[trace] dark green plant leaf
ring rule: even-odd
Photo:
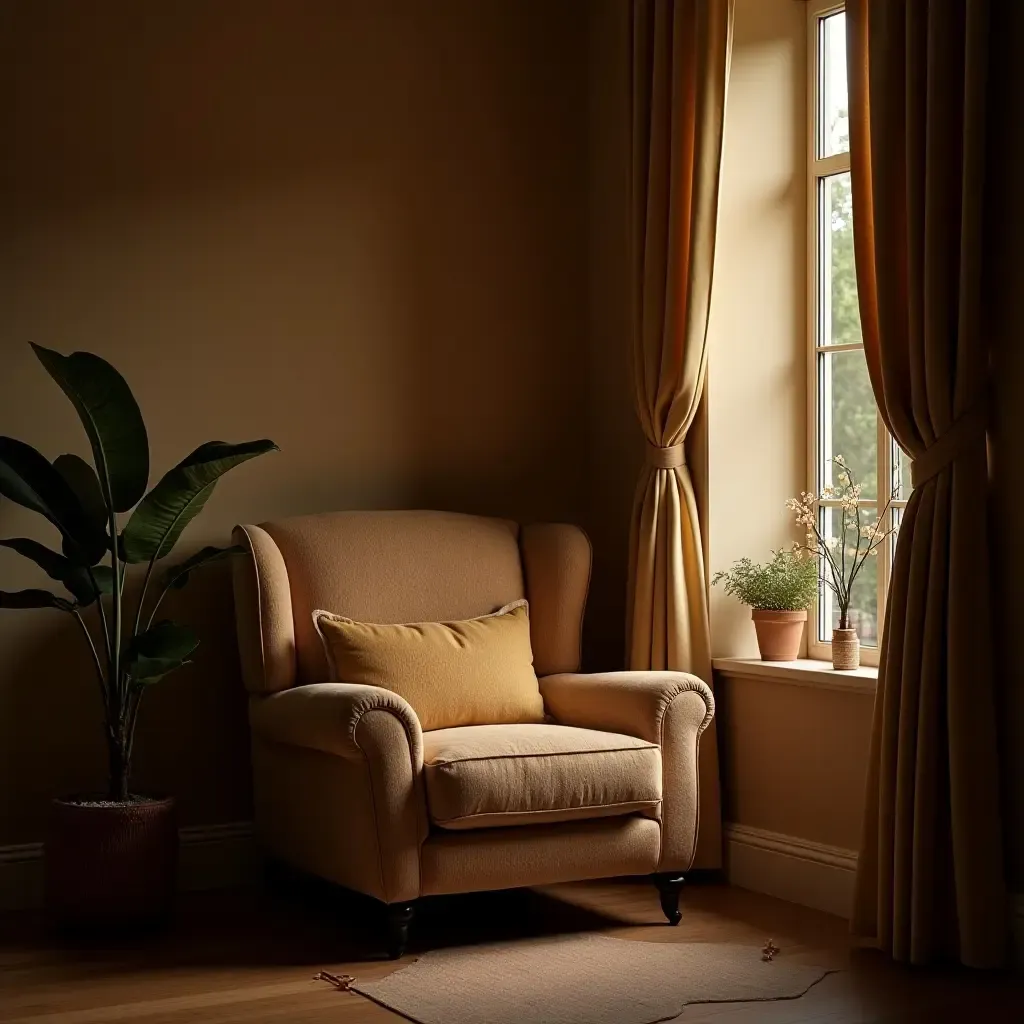
[[[107,531],[108,514],[96,473],[92,466],[79,456],[72,454],[64,454],[54,460],[53,466],[64,479],[77,498],[80,506],[91,527],[100,534]]]
[[[220,477],[236,466],[254,457],[277,449],[276,445],[267,439],[238,444],[211,442],[202,445],[162,478],[136,508],[121,535],[121,544],[126,561],[137,563],[168,555],[184,529],[201,511]]]
[[[88,564],[99,561],[106,549],[106,536],[95,530],[74,492],[60,473],[36,450],[29,445],[10,437],[0,437],[0,493],[16,503],[42,515],[57,528],[68,543],[68,554],[73,560]]]
[[[142,498],[148,482],[149,466],[148,438],[140,410],[126,381],[108,362],[91,353],[76,352],[68,356],[33,344],[37,357],[75,406],[90,442],[102,491],[108,486],[114,511],[127,512]]]
[[[0,539],[0,546],[12,550],[34,562],[52,579],[63,584],[81,605],[89,605],[96,599],[88,574],[87,568],[48,548],[44,545],[28,538]]]
[[[97,587],[101,595],[108,595],[113,593],[114,585],[114,574],[111,567],[103,565],[92,567],[91,571]]]
[[[29,609],[50,607],[69,612],[75,608],[74,604],[47,591],[35,589],[29,589],[16,592],[0,592],[0,608]]]
[[[237,553],[241,553],[245,550],[240,544],[225,548],[219,548],[211,546],[205,547],[184,562],[168,570],[164,577],[164,585],[169,589],[181,589],[185,587],[193,570],[209,563]]]
[[[190,627],[165,620],[155,624],[134,639],[129,656],[128,673],[134,681],[141,683],[154,682],[171,671],[187,663],[189,655],[198,647],[199,639]]]

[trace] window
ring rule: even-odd
[[[817,494],[833,484],[833,458],[841,454],[862,485],[861,510],[872,521],[892,493],[897,493],[880,525],[883,531],[897,526],[910,488],[909,463],[883,427],[872,392],[861,337],[853,243],[847,92],[845,16],[843,5],[832,0],[813,0],[809,5],[809,189],[808,214],[810,375],[809,390],[809,490]],[[861,639],[863,662],[876,665],[895,536],[890,536],[865,566],[854,584],[850,618]],[[829,658],[832,629],[838,622],[838,611],[829,589],[823,586],[808,631],[810,657]],[[821,501],[818,513],[822,535],[840,541],[841,515],[838,502]]]

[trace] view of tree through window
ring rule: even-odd
[[[833,484],[833,458],[841,454],[862,485],[861,508],[864,523],[873,522],[889,496],[895,479],[909,481],[904,459],[881,428],[863,352],[855,268],[846,68],[845,15],[840,5],[819,0],[810,5],[813,47],[812,65],[815,108],[811,136],[810,186],[812,190],[814,279],[812,343],[815,351],[814,386],[816,413],[812,439],[814,465],[811,489],[818,491]],[[850,617],[865,647],[878,646],[892,546],[888,541],[876,556],[868,560],[856,582]],[[815,644],[828,643],[839,616],[826,588],[819,603]],[[839,504],[824,501],[819,510],[821,531],[841,545]],[[905,501],[899,500],[882,524],[895,523]],[[855,534],[850,530],[845,541],[852,545]]]

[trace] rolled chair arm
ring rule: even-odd
[[[569,725],[636,736],[660,744],[667,711],[684,694],[693,695],[680,703],[686,710],[689,724],[699,736],[712,720],[715,709],[714,697],[709,687],[697,677],[686,673],[662,671],[634,671],[626,672],[583,674],[566,673],[540,678],[540,686],[546,708],[559,722]]]
[[[257,812],[262,837],[269,850],[298,867],[390,903],[414,899],[420,895],[420,850],[429,830],[423,779],[423,743],[420,723],[410,705],[398,695],[378,687],[338,683],[305,685],[250,700],[250,719],[253,735]]]
[[[662,842],[659,871],[684,871],[691,865],[695,851],[698,820],[698,777],[697,764],[699,737],[713,719],[715,705],[711,689],[698,677],[681,672],[643,671],[590,674],[558,674],[539,679],[546,710],[561,724],[635,736],[661,746],[663,775]]]
[[[266,741],[315,750],[356,760],[388,752],[394,744],[386,727],[387,719],[397,720],[404,732],[414,773],[421,773],[423,763],[423,747],[421,726],[413,709],[400,695],[379,687],[334,682],[300,686],[265,697],[253,698],[250,703],[250,721],[254,733]]]

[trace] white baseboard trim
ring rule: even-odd
[[[179,832],[180,846],[178,881],[180,890],[187,891],[221,888],[253,882],[258,877],[259,857],[252,822],[234,822],[215,825],[183,827]],[[0,847],[0,910],[32,909],[43,905],[43,843],[30,843]]]
[[[724,827],[726,854],[726,871],[730,884],[847,918],[851,913],[857,852],[740,824],[728,823]]]

